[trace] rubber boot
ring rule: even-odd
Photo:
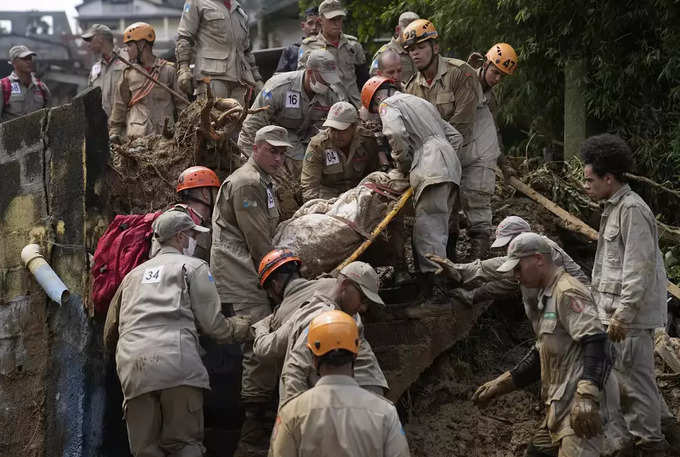
[[[670,454],[675,455],[680,455],[680,426],[673,416],[672,418],[663,419],[661,425],[663,434],[666,440],[669,445]]]
[[[488,232],[470,232],[469,234],[471,246],[468,260],[471,262],[478,259],[484,259],[488,252],[490,245],[490,238]]]
[[[525,452],[524,457],[557,457],[557,453],[553,452],[545,452],[540,449],[536,447],[535,447],[533,443],[530,443],[527,448]]]
[[[241,430],[239,441],[233,457],[264,457],[267,455],[271,433],[274,425],[272,405],[269,403],[244,403],[245,417]]]
[[[458,233],[450,233],[447,242],[446,250],[447,258],[456,264],[456,249],[458,238]]]

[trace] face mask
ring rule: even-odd
[[[188,247],[183,249],[183,254],[187,256],[192,256],[194,255],[197,244],[196,240],[192,237],[188,237],[189,241]]]
[[[314,93],[322,95],[327,93],[330,87],[317,81],[312,81],[314,82],[310,82],[310,87],[311,89]]]

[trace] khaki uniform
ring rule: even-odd
[[[602,445],[602,435],[589,439],[578,438],[571,427],[569,415],[576,392],[577,385],[583,374],[583,350],[580,342],[582,338],[604,333],[605,331],[597,316],[597,312],[589,290],[583,284],[559,267],[549,285],[538,292],[538,306],[529,309],[527,315],[537,336],[537,343],[541,364],[541,397],[547,408],[546,418],[532,444],[540,449],[545,450],[559,448],[559,455],[563,457],[599,457]],[[599,401],[601,413],[606,413],[606,395],[602,393]],[[545,437],[549,434],[552,443],[546,446]],[[610,381],[604,389],[609,390],[612,385]]]
[[[199,355],[198,331],[213,338],[219,343],[234,343],[235,327],[220,313],[220,301],[207,263],[199,259],[182,255],[175,248],[165,246],[157,256],[133,269],[124,279],[111,302],[104,329],[104,343],[110,348],[116,343],[116,365],[123,392],[131,448],[135,456],[153,456],[176,452],[186,452],[180,455],[200,456],[203,451],[202,402],[202,389],[210,389],[208,375]]]
[[[187,106],[185,102],[175,97],[162,88],[152,83],[138,71],[127,67],[123,72],[116,89],[113,106],[109,120],[110,135],[121,135],[125,129],[128,137],[139,137],[158,134],[162,134],[165,119],[169,119],[170,128],[178,118],[180,112]],[[156,57],[152,69],[148,72],[161,82],[178,92],[175,64]],[[150,84],[152,87],[148,94],[133,104],[136,97],[146,91]]]
[[[193,256],[208,262],[210,259],[211,233],[198,233],[194,235],[196,239],[196,248]],[[166,211],[180,211],[189,215],[195,224],[209,228],[210,228],[210,224],[206,221],[195,211],[188,204],[178,203],[165,210]],[[149,252],[149,258],[155,257],[161,248],[160,244],[156,238],[152,236],[151,244],[151,248]],[[152,225],[152,229],[156,231],[156,220]]]
[[[379,48],[378,51],[374,54],[370,68],[370,75],[375,76],[379,68],[378,61],[379,56],[384,52],[388,50],[392,50],[397,53],[400,57],[402,68],[402,77],[404,81],[408,81],[417,71],[415,66],[408,53],[397,39],[393,37],[390,41]]]
[[[5,97],[0,89],[0,122],[4,122],[27,114],[48,107],[51,96],[48,87],[33,74],[31,74],[31,81],[28,87],[24,86],[14,71],[8,76],[10,84],[10,95],[7,104],[4,103]]]
[[[347,154],[334,146],[329,134],[329,130],[323,130],[310,140],[302,167],[301,182],[304,202],[316,198],[329,199],[335,197],[355,186],[367,175],[378,168],[378,145],[373,134],[361,126],[357,126]]]
[[[294,398],[280,409],[272,435],[269,453],[269,457],[357,457],[361,456],[382,457],[406,457],[410,455],[407,441],[395,407],[385,399],[361,388],[353,378],[341,375],[328,375],[320,379],[315,387]]]
[[[340,39],[337,46],[327,41],[321,32],[315,36],[309,37],[303,40],[302,44],[299,51],[298,69],[303,69],[310,54],[313,50],[320,49],[324,49],[330,52],[335,57],[343,91],[348,100],[358,108],[363,105],[361,103],[360,91],[357,84],[356,71],[356,67],[366,64],[366,57],[362,46],[354,36],[341,34]]]
[[[424,255],[432,253],[445,258],[448,235],[449,217],[453,211],[461,178],[461,165],[457,155],[463,141],[461,134],[441,117],[432,104],[414,95],[398,93],[384,100],[380,107],[379,112],[383,127],[383,132],[390,144],[394,161],[402,171],[409,172],[409,181],[414,190],[414,197],[416,218],[413,231],[413,241],[420,271],[424,273],[437,271],[438,266]]]
[[[288,335],[287,348],[280,380],[279,391],[279,406],[283,405],[291,398],[311,388],[319,379],[313,366],[313,355],[306,346],[308,326],[315,317],[324,312],[332,310],[341,310],[326,291],[317,291],[307,304],[302,307],[280,328],[275,332],[281,335]],[[355,319],[359,328],[360,340],[359,352],[354,365],[354,378],[359,385],[381,393],[388,388],[388,384],[369,343],[365,338],[364,331],[360,316],[356,314]]]
[[[663,440],[660,424],[660,400],[654,372],[654,348],[653,329],[666,325],[666,275],[658,241],[657,225],[654,215],[646,204],[627,184],[605,202],[600,225],[599,237],[593,270],[592,288],[601,321],[607,326],[614,316],[630,329],[626,338],[617,344],[617,358],[614,369],[622,388],[622,403],[630,406],[623,411],[630,433],[643,444],[656,444]]]
[[[430,85],[421,72],[415,73],[408,81],[405,87],[405,92],[415,95],[424,99],[435,105],[442,118],[458,130],[464,136],[464,145],[472,140],[473,129],[476,113],[476,109],[480,101],[480,85],[477,74],[468,64],[461,60],[438,56],[438,70]]]
[[[257,81],[262,79],[256,66],[254,57],[251,53],[251,44],[249,35],[248,16],[236,0],[232,0],[230,10],[223,1],[211,0],[186,0],[178,28],[178,37],[176,47],[177,62],[194,63],[194,78],[198,94],[206,94],[206,86],[202,78],[209,78],[213,97],[234,98],[244,104],[249,87],[254,87]]]
[[[254,322],[259,320],[271,313],[271,308],[265,291],[259,287],[257,272],[257,268],[262,257],[273,249],[272,240],[279,218],[279,213],[272,178],[258,167],[252,156],[247,163],[226,178],[219,190],[212,218],[213,226],[211,253],[211,268],[214,273],[217,288],[222,304],[231,304],[235,314],[246,316]],[[271,382],[270,377],[275,376],[270,367],[262,364],[252,353],[252,343],[247,343],[242,346],[243,354],[243,366],[241,395],[244,401],[257,402],[269,401],[272,393],[265,390]]]
[[[341,98],[332,90],[325,94],[315,94],[310,98],[304,89],[304,70],[275,75],[267,81],[252,105],[253,109],[269,105],[268,110],[248,115],[244,121],[238,140],[238,145],[244,155],[249,157],[252,153],[256,131],[265,126],[272,124],[287,128],[288,138],[293,147],[287,149],[286,161],[274,178],[277,185],[277,192],[283,220],[288,219],[298,208],[302,202],[302,196],[299,189],[300,175],[306,148],[311,138],[317,134],[327,116],[329,108]]]
[[[101,90],[102,108],[109,117],[111,114],[112,108],[114,101],[114,97],[117,85],[124,71],[128,67],[120,60],[114,56],[107,60],[105,57],[101,56],[92,66],[88,79],[88,87],[99,87]],[[116,48],[115,52],[122,55],[127,59],[127,52]]]

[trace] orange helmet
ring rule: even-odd
[[[123,42],[126,43],[133,41],[145,40],[153,43],[156,37],[155,32],[153,27],[147,23],[142,22],[138,22],[132,24],[126,28],[123,34]]]
[[[264,283],[273,272],[283,265],[290,262],[296,262],[298,266],[302,263],[300,258],[293,253],[290,249],[284,248],[280,249],[275,249],[266,254],[261,261],[258,270],[258,277],[260,286],[264,287]]]
[[[351,316],[339,310],[331,310],[323,313],[313,319],[310,324],[307,340],[307,346],[315,356],[321,357],[333,350],[340,349],[346,350],[354,354],[358,354],[359,344],[359,334],[357,324]]]
[[[494,64],[494,66],[507,75],[512,75],[516,68],[518,59],[515,50],[508,43],[497,43],[490,48],[486,54],[486,57],[488,61]]]
[[[389,82],[394,83],[394,81],[389,78],[382,76],[373,76],[365,83],[362,89],[361,94],[361,98],[362,104],[366,109],[370,111],[370,105],[372,100],[375,93],[384,83]]]
[[[179,175],[176,191],[179,192],[188,189],[206,187],[220,187],[220,182],[215,172],[208,168],[203,166],[195,166],[186,169]]]
[[[417,19],[412,22],[406,27],[402,33],[402,39],[403,47],[406,49],[418,43],[432,39],[438,39],[438,33],[431,21],[424,19]]]

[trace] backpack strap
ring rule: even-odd
[[[11,82],[8,76],[4,78],[0,79],[0,85],[2,89],[3,101],[5,106],[8,105],[11,94]]]

